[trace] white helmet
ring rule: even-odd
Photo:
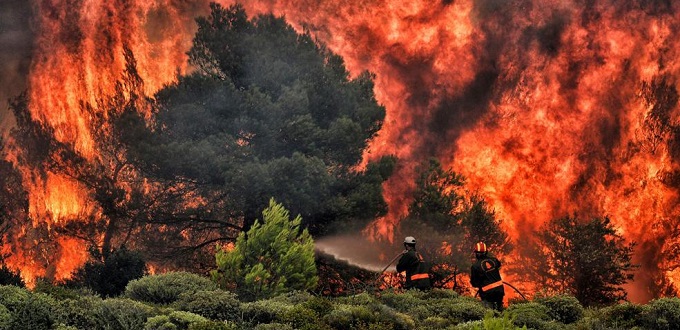
[[[409,236],[404,239],[404,244],[415,245],[416,243],[416,239],[413,237]]]

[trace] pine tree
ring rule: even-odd
[[[288,210],[271,198],[268,207],[262,212],[263,221],[256,220],[255,224],[245,233],[241,233],[233,247],[219,247],[216,256],[217,269],[211,273],[213,279],[223,288],[233,290],[239,294],[243,300],[259,299],[294,290],[305,290],[312,289],[317,285],[318,279],[314,256],[314,241],[306,229],[301,230],[300,226],[302,219],[299,215],[291,220]]]

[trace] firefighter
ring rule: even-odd
[[[478,293],[483,302],[487,305],[499,311],[503,311],[504,288],[500,273],[501,262],[496,258],[488,254],[486,244],[482,242],[478,242],[475,246],[475,254],[476,260],[471,267],[470,280],[472,286],[478,289]]]
[[[416,241],[414,237],[409,236],[404,239],[404,246],[406,250],[403,253],[396,266],[397,273],[406,272],[406,281],[405,288],[410,289],[429,290],[431,287],[427,266],[423,259],[422,255],[416,251]]]

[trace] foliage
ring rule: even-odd
[[[101,319],[101,315],[104,315],[104,301],[98,297],[88,295],[69,299],[65,299],[58,302],[58,311],[56,314],[57,323],[75,327],[79,329],[101,329],[105,327],[104,320]]]
[[[102,307],[97,316],[106,330],[124,330],[143,329],[148,317],[153,317],[156,313],[152,307],[137,301],[125,298],[110,298],[103,301]]]
[[[581,221],[574,217],[564,217],[555,219],[544,225],[537,234],[540,241],[536,244],[545,248],[534,250],[534,267],[528,267],[524,270],[530,272],[532,277],[551,292],[565,292],[575,296],[583,306],[611,304],[626,299],[626,292],[621,286],[634,278],[632,272],[637,267],[631,263],[634,243],[626,244],[624,239],[615,229],[609,218],[594,218],[589,221]]]
[[[648,311],[649,306],[641,305],[628,302],[614,305],[604,308],[600,311],[602,315],[601,318],[603,323],[613,327],[632,328],[642,326],[644,318],[650,315]]]
[[[528,302],[511,305],[507,308],[507,312],[513,319],[516,326],[525,326],[531,329],[543,329],[548,321],[550,321],[549,308],[536,302]]]
[[[51,329],[55,324],[55,309],[57,304],[54,299],[47,295],[42,293],[31,293],[25,289],[14,286],[0,286],[0,305],[4,306],[9,312],[12,315],[8,321],[8,329],[24,330],[30,330]]]
[[[642,322],[643,320],[643,326],[650,329],[680,329],[680,298],[676,297],[670,297],[668,298],[662,298],[651,301],[648,305],[648,308],[643,315]]]
[[[554,296],[536,298],[534,301],[539,303],[548,307],[548,313],[551,318],[565,324],[573,323],[579,320],[584,314],[584,308],[575,297],[567,295],[558,295]]]
[[[136,280],[129,282],[125,290],[125,297],[144,302],[155,304],[169,304],[178,300],[183,293],[202,291],[206,290],[211,291],[217,290],[217,285],[207,278],[196,274],[185,272],[170,272],[163,274],[146,276]]]
[[[461,175],[443,168],[437,159],[430,159],[428,163],[422,165],[418,168],[419,174],[416,183],[413,201],[409,207],[409,213],[405,219],[400,222],[400,234],[404,236],[416,236],[418,249],[433,266],[432,271],[433,286],[451,288],[462,291],[466,286],[459,281],[459,275],[468,271],[471,265],[470,254],[475,242],[484,241],[492,252],[507,253],[511,248],[507,234],[500,227],[501,221],[497,219],[494,213],[483,198],[476,194],[464,190],[465,179]]]
[[[283,18],[266,15],[256,16],[249,20],[242,5],[237,4],[226,8],[218,4],[212,4],[210,14],[197,19],[198,28],[189,55],[190,62],[198,68],[198,72],[178,78],[178,82],[158,92],[156,96],[155,129],[131,137],[128,142],[135,161],[145,172],[158,178],[196,182],[200,194],[234,213],[225,215],[225,223],[243,224],[244,230],[248,230],[272,196],[290,207],[294,214],[301,214],[307,227],[315,234],[327,230],[329,224],[343,220],[371,219],[386,212],[386,205],[381,195],[381,185],[390,171],[377,171],[375,166],[367,166],[366,171],[354,172],[351,167],[358,164],[365,147],[381,126],[386,111],[376,101],[373,91],[373,76],[366,72],[351,80],[342,59],[314,41],[309,33],[298,34]]]
[[[236,290],[242,298],[247,300],[268,297],[288,291],[312,289],[317,285],[318,280],[314,258],[314,241],[306,229],[301,230],[301,217],[299,216],[291,220],[288,211],[280,204],[271,199],[269,207],[262,212],[263,222],[256,221],[248,232],[240,234],[232,250],[219,249],[216,254],[217,270],[211,272],[213,279],[223,288]]]
[[[98,258],[96,250],[93,253],[95,259],[87,262],[73,275],[72,279],[68,281],[67,286],[84,286],[91,289],[98,294],[104,297],[117,296],[124,292],[127,285],[130,281],[143,277],[147,271],[146,264],[140,253],[129,250],[124,246],[119,249],[115,249],[112,253],[106,255]]]
[[[240,314],[240,303],[235,294],[219,290],[211,290],[209,291],[203,290],[194,292],[186,292],[181,294],[173,306],[179,310],[191,312],[213,320],[226,320],[235,321]]]

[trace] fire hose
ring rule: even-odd
[[[508,286],[512,288],[514,290],[526,301],[528,301],[528,300],[516,287],[509,283],[504,281],[502,281],[503,284]],[[478,290],[474,297],[477,297],[479,295],[479,291]]]
[[[375,281],[376,282],[379,280],[381,275],[399,258],[408,251],[404,250],[398,254],[383,268],[381,272],[378,273],[378,276]]]

